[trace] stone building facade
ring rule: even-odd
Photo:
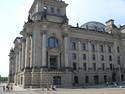
[[[114,20],[107,21],[105,25],[101,23],[93,21],[86,23],[79,27],[78,25],[75,27],[68,24],[68,19],[66,15],[66,9],[67,5],[64,1],[60,0],[35,0],[29,11],[29,15],[28,20],[24,25],[23,29],[20,33],[23,37],[17,37],[14,41],[14,48],[11,49],[9,55],[10,59],[9,82],[12,82],[20,86],[25,88],[32,87],[32,88],[39,87],[45,87],[49,84],[54,84],[59,87],[82,86],[80,85],[96,84],[117,81],[125,81],[125,26],[118,27],[114,24]]]

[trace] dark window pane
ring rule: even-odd
[[[84,62],[83,67],[84,71],[88,70],[87,69],[87,64],[85,63]]]
[[[76,50],[76,42],[72,42],[71,44],[71,48],[74,50]]]
[[[82,50],[86,50],[86,43],[82,43]]]
[[[83,54],[83,60],[86,60],[86,54]]]
[[[73,70],[77,70],[77,66],[76,63],[73,63]]]

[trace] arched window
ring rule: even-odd
[[[54,37],[50,37],[48,40],[48,47],[53,48],[57,48],[59,44],[57,39]]]

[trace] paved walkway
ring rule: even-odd
[[[125,94],[125,88],[103,88],[99,89],[95,88],[83,89],[70,89],[58,88],[57,91],[47,91],[45,88],[44,91],[41,89],[25,89],[15,86],[14,85],[14,90],[13,91],[3,92],[2,89],[2,85],[0,85],[0,94]]]

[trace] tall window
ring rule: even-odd
[[[106,64],[102,63],[102,68],[103,72],[105,69],[105,65]]]
[[[72,42],[71,44],[71,48],[74,50],[76,50],[76,42]]]
[[[117,48],[117,53],[119,53],[120,52],[119,45]]]
[[[54,37],[50,37],[48,40],[48,47],[53,48],[57,48],[59,44],[57,39]]]
[[[83,54],[83,60],[86,60],[86,54]]]
[[[108,52],[111,53],[111,46],[108,46]]]
[[[77,64],[75,63],[73,63],[73,70],[77,70]]]
[[[86,43],[82,43],[82,50],[86,50]]]
[[[93,63],[93,70],[96,71],[96,63]]]
[[[109,59],[109,61],[112,61],[112,56],[110,54]]]
[[[76,60],[76,53],[72,53],[72,59],[75,60]]]
[[[83,63],[83,68],[85,72],[87,69],[87,64],[85,63]]]
[[[101,61],[104,61],[104,55],[101,55]]]
[[[96,58],[94,53],[92,56],[92,60],[94,60],[95,62]]]
[[[103,52],[104,52],[104,48],[103,45],[100,45],[100,51]]]
[[[117,62],[120,66],[121,61],[120,60],[120,56],[118,56],[117,58]]]
[[[93,44],[91,44],[92,51],[95,51],[95,45]]]
[[[110,64],[110,70],[113,70],[113,64]]]

